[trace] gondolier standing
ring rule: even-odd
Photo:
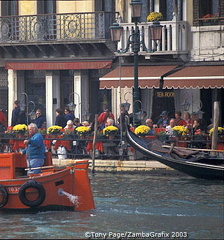
[[[32,123],[28,126],[29,135],[29,139],[24,140],[24,144],[28,147],[21,152],[22,154],[26,154],[27,160],[27,164],[30,170],[28,172],[28,176],[31,173],[37,174],[41,172],[41,169],[36,169],[32,170],[32,168],[36,168],[41,167],[44,165],[45,153],[45,148],[43,140],[43,136],[39,133],[38,134],[38,129],[36,124]]]

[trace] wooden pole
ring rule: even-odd
[[[214,131],[212,135],[212,148],[213,150],[217,148],[218,131],[219,117],[219,103],[220,102],[216,101],[214,103],[214,110],[213,121],[213,125]]]
[[[92,158],[92,165],[91,170],[93,174],[95,170],[95,152],[96,136],[97,132],[98,120],[97,121],[98,117],[98,114],[95,114],[94,129],[93,145],[92,150],[93,151]]]

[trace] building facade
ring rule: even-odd
[[[218,100],[220,108],[220,125],[224,125],[224,115],[223,106],[224,102],[223,95],[224,78],[223,65],[224,57],[223,53],[224,19],[224,5],[223,1],[217,0],[206,1],[198,0],[154,0],[148,1],[142,0],[142,14],[141,21],[138,25],[141,37],[140,41],[144,40],[147,50],[140,44],[138,71],[139,71],[139,82],[141,106],[142,110],[147,111],[147,117],[152,117],[155,122],[163,110],[167,110],[170,114],[170,117],[174,116],[174,112],[178,110],[182,112],[189,111],[189,113],[203,111],[207,124],[210,124],[213,116],[213,102]],[[132,104],[134,79],[133,74],[133,53],[131,48],[124,54],[116,54],[117,58],[117,64],[114,70],[100,79],[100,87],[103,89],[111,89],[113,102],[113,111],[118,113],[120,102],[128,102]],[[135,25],[131,22],[130,1],[128,1],[123,5],[122,18],[119,25],[123,28],[121,39],[117,45],[117,50],[120,51],[126,47],[128,39]],[[152,40],[150,33],[153,23],[146,21],[147,15],[154,11],[163,13],[163,19],[159,22],[162,26],[162,35],[161,40],[157,41]]]
[[[47,126],[53,125],[55,120],[55,109],[64,107],[71,102],[76,103],[75,116],[83,120],[88,112],[97,113],[99,110],[98,106],[99,84],[98,80],[102,73],[111,68],[113,56],[115,49],[113,44],[109,39],[109,27],[116,19],[115,5],[113,0],[105,1],[96,1],[92,0],[80,1],[63,1],[57,0],[45,1],[33,0],[31,1],[0,1],[0,30],[0,79],[1,83],[0,90],[0,108],[7,111],[8,123],[10,126],[13,103],[17,98],[28,105],[27,113],[31,113],[33,106],[32,101],[35,105],[35,109],[40,108],[47,119]]]
[[[75,115],[83,120],[87,117],[86,113],[90,112],[93,120],[95,114],[100,112],[104,104],[108,105],[117,118],[120,113],[120,103],[128,101],[131,105],[130,113],[133,107],[133,56],[131,47],[126,54],[117,54],[116,51],[125,48],[129,37],[132,32],[134,25],[131,18],[130,0],[90,0],[62,1],[58,0],[44,1],[37,0],[25,1],[17,1],[0,1],[0,108],[6,111],[9,125],[14,100],[19,99],[24,102],[24,95],[27,96],[28,113],[32,110],[33,105],[28,102],[35,102],[35,109],[40,108],[47,118],[47,126],[53,125],[55,118],[55,109],[64,107],[71,102],[76,103]],[[176,110],[192,112],[202,110],[208,124],[213,114],[213,102],[218,99],[220,103],[220,124],[224,125],[223,96],[224,76],[223,71],[224,51],[223,47],[224,31],[224,4],[222,0],[143,0],[141,23],[138,24],[142,39],[147,47],[147,51],[141,46],[139,53],[139,82],[141,109],[147,113],[147,117],[152,117],[155,122],[162,110],[168,110],[171,116]],[[159,22],[162,26],[162,40],[152,40],[150,32],[153,23],[145,21],[147,16],[152,11],[162,12],[164,18]],[[111,41],[109,28],[116,20],[123,29],[121,41],[117,44]]]

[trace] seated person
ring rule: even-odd
[[[145,122],[146,126],[150,127],[150,129],[148,133],[148,135],[155,135],[155,132],[153,123],[152,119],[149,118],[148,120],[147,118]]]
[[[203,125],[201,125],[201,123],[200,119],[195,119],[193,122],[192,128],[193,130],[193,141],[192,145],[195,147],[200,148],[204,148],[206,147],[206,143],[203,141],[206,140],[205,133],[203,129]]]
[[[175,119],[173,118],[171,118],[169,124],[166,128],[166,134],[172,136],[173,134],[173,130],[172,129],[175,125]]]
[[[167,111],[162,111],[161,115],[160,113],[160,118],[157,123],[157,127],[160,128],[166,128],[166,127],[169,123],[168,115]]]
[[[72,132],[73,130],[74,132],[75,127],[72,120],[68,120],[66,125],[64,129]]]
[[[181,112],[180,111],[176,111],[175,113],[175,117],[176,121],[175,119],[175,125],[178,126],[186,126],[187,124],[185,120],[181,118]]]
[[[34,121],[32,122],[35,123],[37,125],[38,129],[41,128],[45,128],[46,126],[46,119],[44,115],[42,115],[41,109],[37,109],[36,112],[36,117]]]
[[[105,155],[109,156],[109,158],[116,158],[116,155],[118,155],[118,151],[117,144],[115,141],[111,140],[105,140],[107,141],[103,142],[103,146]],[[114,124],[114,120],[109,118],[108,118],[105,124],[105,127],[111,126],[115,126]]]

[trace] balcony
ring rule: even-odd
[[[159,23],[163,26],[162,31],[162,37],[161,41],[156,41],[152,40],[150,32],[150,28],[152,27],[152,23],[150,22],[139,23],[138,25],[140,32],[141,37],[140,41],[144,40],[146,46],[149,51],[144,51],[142,44],[141,46],[139,54],[147,56],[148,55],[187,55],[189,50],[187,42],[188,32],[188,26],[187,22],[183,21],[176,22],[174,21],[162,21]],[[124,49],[127,43],[129,37],[132,33],[133,27],[134,29],[134,24],[122,23],[119,25],[123,28],[121,41],[119,42],[117,48],[119,49],[117,50]],[[127,54],[131,54],[132,50],[131,48]]]
[[[0,37],[0,43],[8,43],[15,42],[19,43],[26,42],[33,42],[56,41],[70,41],[68,40],[77,41],[91,40],[102,39],[109,39],[109,26],[114,22],[117,13],[113,12],[98,12],[94,13],[79,13],[57,14],[32,15],[20,16],[0,17],[0,24],[1,28]]]
[[[110,27],[117,17],[118,13],[116,12],[87,12],[85,13],[50,14],[37,15],[13,16],[0,17],[0,58],[4,59],[17,58],[55,58],[75,56],[80,57],[84,55],[87,57],[91,56],[110,55],[113,53],[114,45],[110,40],[109,25]]]

